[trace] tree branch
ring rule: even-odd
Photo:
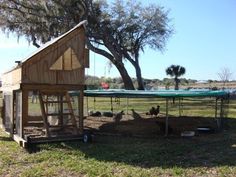
[[[109,59],[112,63],[116,63],[116,62],[113,56],[104,50],[98,48],[93,46],[89,40],[87,37],[86,42],[88,49],[89,49],[94,52],[103,56]]]
[[[35,36],[32,35],[32,42],[35,47],[39,48],[40,46],[37,42],[37,38],[36,40]]]

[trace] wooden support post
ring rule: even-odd
[[[64,110],[63,105],[63,94],[61,94],[56,98],[59,99],[59,126],[60,124],[62,128],[64,123],[63,120],[63,108]]]
[[[87,115],[89,115],[89,108],[88,99],[88,95],[86,98],[86,103],[87,111]],[[80,103],[79,100],[79,96],[78,98],[78,107]],[[78,109],[79,111],[79,106]]]
[[[168,104],[169,101],[167,97],[166,99],[166,114],[165,127],[165,136],[168,136],[168,110],[169,112],[168,108],[169,102]]]
[[[42,94],[43,93],[39,92],[39,98],[40,106],[42,114],[44,125],[44,126],[46,130],[46,136],[49,137],[50,137],[49,127],[47,117],[45,110],[45,107],[43,101]]]
[[[28,119],[28,90],[23,90],[22,93],[22,114],[20,122],[20,137],[23,138],[24,138],[24,127],[27,123]]]
[[[71,98],[68,92],[66,92],[65,94],[66,102],[67,100],[68,109],[70,113],[72,123],[74,126],[75,134],[78,134],[78,131],[77,124],[73,109],[70,98]],[[61,108],[63,109],[63,107]],[[63,114],[63,110],[62,111]]]
[[[84,107],[84,103],[83,105],[84,101],[83,99],[84,97],[84,93],[83,89],[80,89],[78,100],[79,117],[79,133],[82,134],[83,132],[84,126],[83,122],[84,124],[83,120],[84,122],[84,113],[83,111]]]
[[[12,93],[12,104],[11,102],[12,106],[12,110],[11,115],[12,113],[10,120],[10,136],[13,137],[14,131],[14,127],[15,121],[14,120],[16,116],[16,93],[14,90]]]

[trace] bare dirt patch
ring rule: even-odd
[[[162,117],[150,117],[142,115],[143,118],[135,121],[131,115],[124,115],[121,121],[117,123],[110,117],[94,117],[88,116],[84,121],[85,128],[87,128],[99,133],[107,133],[124,135],[139,136],[163,136],[165,129],[165,117],[161,116]],[[183,117],[169,117],[169,127],[171,130],[171,135],[175,135],[179,136],[183,131],[196,131],[197,127],[210,127],[216,130],[216,122],[213,118],[209,117],[187,117],[181,116]]]

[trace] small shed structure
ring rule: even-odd
[[[89,52],[85,44],[85,27],[86,21],[83,21],[69,31],[57,38],[45,44],[29,57],[22,61],[17,62],[18,64],[15,68],[7,72],[2,75],[2,90],[4,101],[2,126],[12,135],[17,142],[21,143],[39,141],[44,141],[58,139],[67,139],[74,138],[83,133],[83,98],[85,74],[85,68],[89,66]],[[68,91],[78,91],[80,94],[76,97],[77,99],[71,97],[68,93]]]

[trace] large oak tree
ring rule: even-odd
[[[164,48],[166,40],[173,30],[168,25],[169,20],[167,17],[168,13],[161,7],[154,5],[146,7],[142,7],[141,4],[135,1],[128,1],[125,3],[121,0],[115,0],[114,3],[108,5],[105,1],[83,0],[64,0],[66,1],[57,0],[0,0],[0,11],[1,15],[0,20],[0,27],[6,32],[15,32],[19,36],[24,36],[37,47],[53,38],[57,37],[70,29],[83,20],[88,20],[87,31],[87,45],[89,49],[97,53],[106,57],[118,70],[123,80],[126,89],[134,89],[132,81],[125,67],[124,62],[125,59],[129,61],[135,68],[138,81],[139,89],[144,89],[143,85],[140,65],[139,64],[139,52],[144,51],[144,47],[148,45],[153,48],[162,50]]]

